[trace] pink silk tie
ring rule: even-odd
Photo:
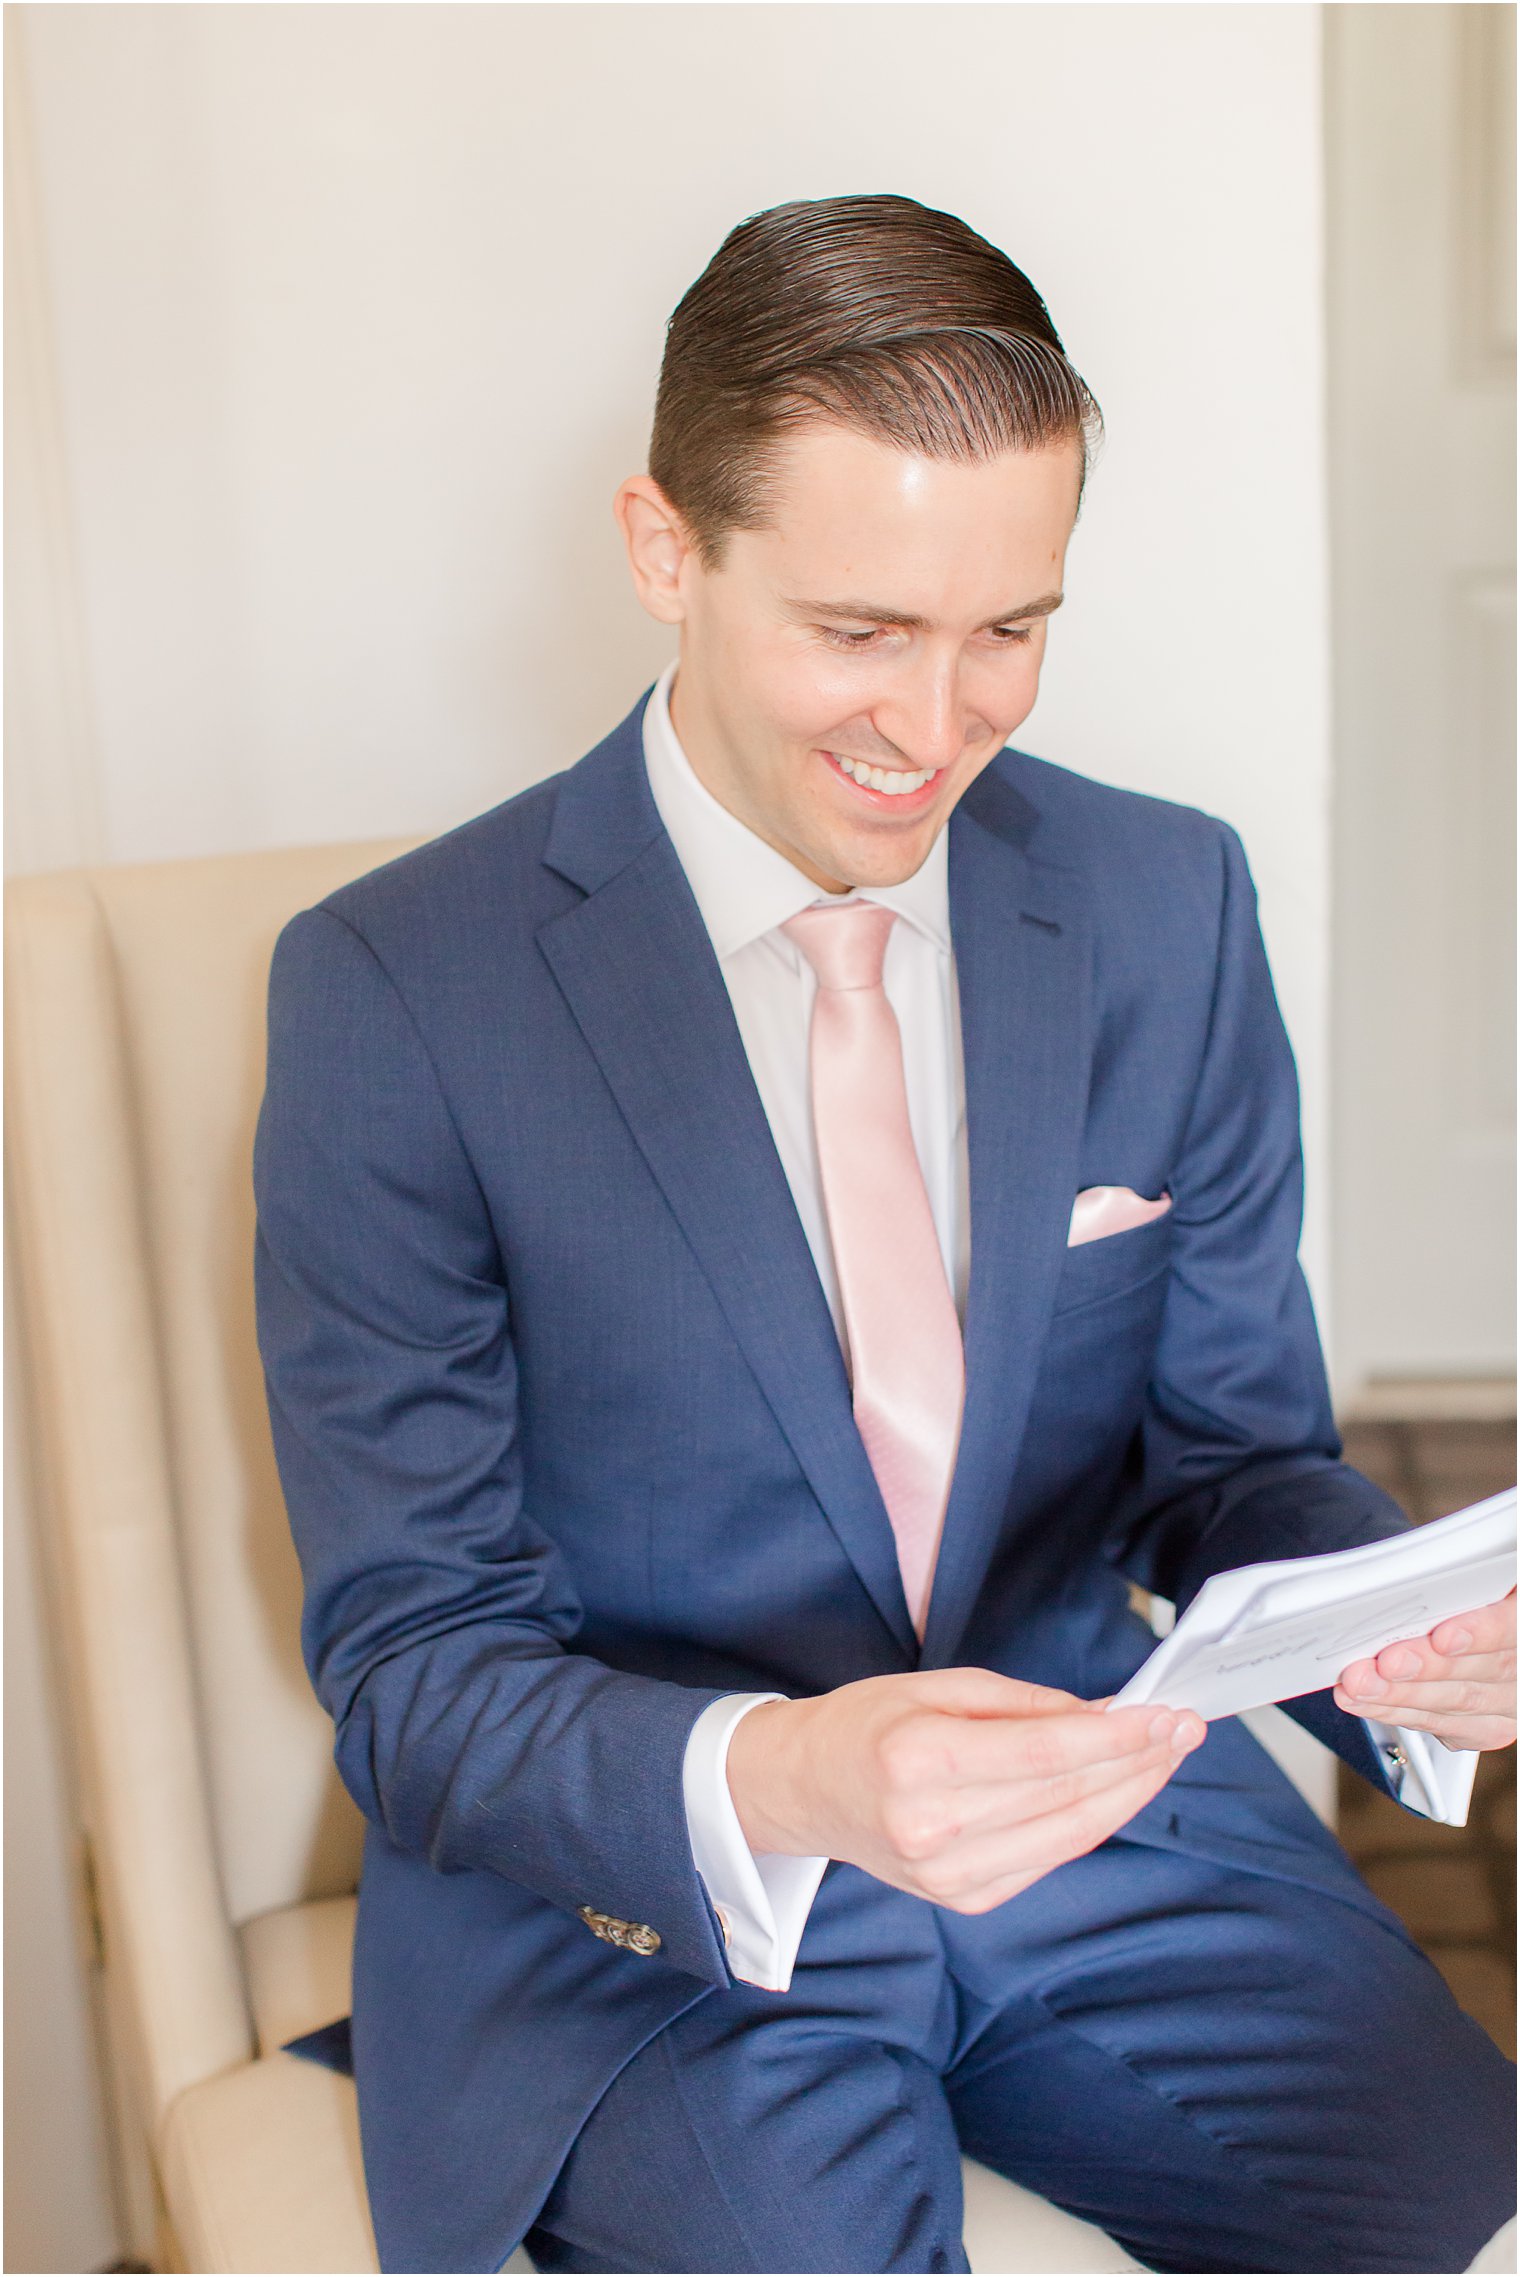
[[[818,980],[810,1037],[813,1113],[824,1201],[842,1300],[850,1355],[855,1419],[893,1527],[907,1605],[917,1634],[923,1633],[958,1442],[964,1393],[964,1355],[959,1323],[910,1126],[900,1031],[881,979],[895,912],[867,900],[836,907],[811,907],[782,928],[811,963]]]

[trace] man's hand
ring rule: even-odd
[[[1504,1748],[1516,1739],[1516,1602],[1513,1590],[1503,1601],[1442,1621],[1428,1635],[1391,1644],[1372,1659],[1357,1660],[1343,1670],[1334,1694],[1337,1705],[1350,1713],[1432,1733],[1452,1750]]]
[[[1180,1760],[1205,1736],[1200,1718],[1150,1706],[1112,1711],[1062,1692],[970,1668],[865,1679],[816,1698],[763,1704],[748,1713],[734,1730],[728,1761],[729,1784],[742,1829],[753,1851],[848,1860],[890,1885],[964,1914],[986,1913],[1064,1862],[1095,1849],[1158,1792]]]

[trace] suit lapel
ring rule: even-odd
[[[1086,886],[1077,875],[1029,860],[1021,843],[1033,825],[1032,809],[1002,777],[990,770],[968,792],[950,825],[951,914],[961,1009],[970,1172],[971,1264],[965,1331],[967,1389],[962,1433],[924,1642],[924,1665],[947,1665],[964,1631],[1001,1525],[1036,1377],[1069,1226],[1090,1070],[1091,925]]]
[[[889,1522],[854,1423],[845,1369],[829,1311],[751,1073],[716,957],[682,869],[649,795],[636,715],[562,783],[545,861],[584,890],[587,897],[539,928],[538,943],[640,1151],[702,1268],[759,1384],[851,1563],[905,1654],[916,1655]]]

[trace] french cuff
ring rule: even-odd
[[[770,1854],[756,1858],[745,1840],[727,1782],[726,1763],[733,1731],[750,1709],[784,1694],[730,1695],[710,1703],[691,1728],[683,1760],[683,1794],[692,1855],[722,1929],[730,1972],[737,1980],[774,1992],[788,1991],[803,1931],[828,1859]]]
[[[1363,1718],[1394,1798],[1412,1811],[1439,1823],[1460,1827],[1466,1825],[1478,1760],[1478,1750],[1451,1751],[1431,1734]]]

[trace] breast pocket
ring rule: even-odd
[[[1057,1287],[1054,1312],[1059,1315],[1111,1300],[1139,1288],[1165,1272],[1170,1258],[1173,1236],[1171,1214],[1146,1224],[1068,1249]]]

